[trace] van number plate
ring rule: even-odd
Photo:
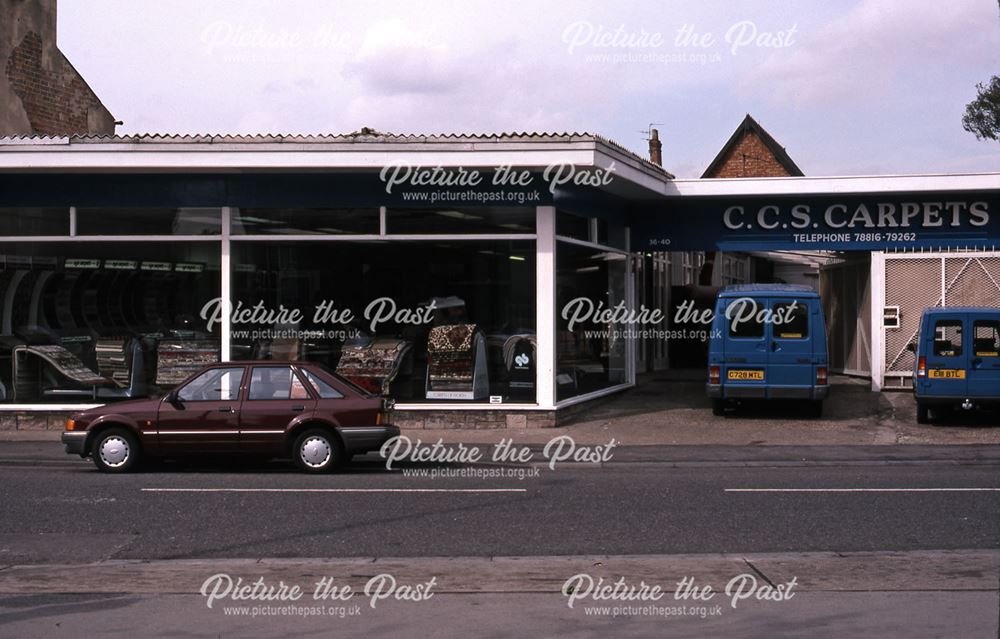
[[[965,379],[966,375],[966,371],[963,369],[930,369],[928,372],[930,378],[935,379]]]
[[[763,370],[747,370],[743,369],[739,370],[734,370],[730,369],[727,376],[729,380],[740,380],[763,381],[765,378]]]

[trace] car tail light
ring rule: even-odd
[[[816,373],[816,385],[827,385],[828,381],[827,368],[822,366],[817,368]]]
[[[377,414],[376,421],[376,425],[380,425],[384,423],[384,412],[380,410]]]
[[[720,384],[720,366],[710,366],[709,371],[709,384]]]
[[[66,422],[65,430],[68,431],[74,431],[76,427],[76,423],[74,419],[72,418],[68,418]]]
[[[921,356],[918,361],[917,372],[917,377],[926,377],[926,356]]]

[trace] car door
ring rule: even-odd
[[[815,378],[814,366],[812,314],[818,310],[818,306],[807,299],[769,299],[770,320],[767,324],[768,344],[768,362],[767,371],[769,388],[810,388]]]
[[[164,454],[180,454],[234,452],[239,449],[239,407],[245,371],[245,366],[213,367],[196,376],[159,403],[157,415],[157,428],[156,435],[160,451]]]
[[[958,313],[941,313],[933,315],[931,319],[933,323],[927,337],[927,343],[922,345],[922,351],[926,353],[925,358],[926,375],[921,383],[923,395],[929,396],[950,397],[965,397],[967,393],[967,375],[969,352],[965,338],[968,328],[965,315]]]
[[[768,361],[767,338],[766,325],[760,312],[766,308],[767,298],[726,298],[720,309],[723,314],[724,353],[722,382],[729,397],[763,397],[764,388],[769,381],[766,370]]]
[[[972,320],[970,365],[968,371],[967,392],[970,397],[1000,399],[1000,313],[996,317],[982,318],[976,318]]]
[[[310,417],[314,413],[316,401],[304,382],[291,365],[256,365],[252,367],[247,392],[241,408],[240,419],[240,441],[244,450],[255,453],[277,455],[285,451],[285,432],[295,422]]]

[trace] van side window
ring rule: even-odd
[[[732,301],[726,311],[726,321],[728,325],[728,335],[733,338],[753,338],[760,339],[764,337],[765,324],[763,317],[764,313],[757,312],[757,307],[747,305],[750,303],[743,299]]]
[[[1000,320],[975,320],[974,325],[973,350],[976,357],[1000,357]]]
[[[772,330],[775,337],[783,339],[806,339],[809,335],[809,311],[807,305],[797,302],[786,303],[782,302],[773,305],[774,326]]]
[[[961,320],[938,320],[935,324],[935,335],[933,351],[935,356],[950,357],[958,356],[962,355],[963,349],[962,341],[963,333]]]

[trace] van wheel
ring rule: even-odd
[[[812,400],[809,405],[808,412],[809,417],[816,419],[820,419],[822,417],[823,407],[823,400]]]
[[[96,438],[91,451],[93,462],[99,471],[109,473],[124,473],[133,470],[138,464],[140,454],[138,442],[132,432],[122,428],[111,428],[100,433]]]
[[[328,429],[315,428],[306,430],[297,437],[293,445],[292,456],[296,464],[301,470],[311,473],[329,473],[345,464],[345,455],[338,439]]]
[[[714,416],[724,416],[725,412],[725,404],[724,400],[720,399],[712,399],[712,412]]]
[[[918,424],[926,424],[930,423],[930,411],[928,406],[918,402],[916,412],[916,420]]]

